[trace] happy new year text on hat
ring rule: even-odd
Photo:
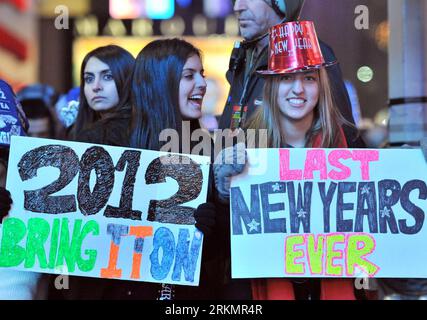
[[[289,22],[277,25],[269,29],[269,53],[268,70],[257,71],[263,75],[271,75],[289,73],[320,68],[320,67],[330,65],[330,63],[326,64],[321,51],[313,21],[296,21],[294,22]]]

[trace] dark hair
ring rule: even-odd
[[[159,139],[160,134],[162,130],[167,128],[174,129],[181,133],[182,123],[182,117],[179,108],[179,86],[182,75],[183,68],[188,58],[195,55],[201,57],[201,51],[183,39],[171,39],[155,40],[143,48],[137,57],[132,82],[133,132],[131,138],[131,146],[137,148],[141,148],[153,150],[160,150],[161,146]],[[190,125],[192,130],[200,127],[198,120],[193,120]]]
[[[30,99],[21,101],[22,108],[26,115],[28,120],[47,118],[49,126],[49,137],[54,139],[56,135],[55,130],[55,121],[53,116],[49,108],[45,104],[42,100],[36,99]]]
[[[73,138],[83,130],[87,128],[100,119],[100,114],[89,107],[84,90],[85,83],[84,78],[84,71],[90,58],[95,57],[104,63],[108,65],[112,73],[118,93],[119,99],[119,104],[107,112],[107,114],[102,121],[108,121],[114,118],[130,117],[131,113],[130,96],[129,90],[130,86],[132,72],[135,61],[134,57],[126,50],[119,46],[113,45],[106,45],[108,46],[99,47],[88,53],[82,62],[80,74],[80,86],[79,109],[78,115],[72,132]]]

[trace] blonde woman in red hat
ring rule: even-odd
[[[281,24],[270,29],[270,45],[269,70],[259,72],[265,79],[263,99],[263,107],[258,109],[247,127],[251,129],[266,129],[268,133],[268,146],[262,147],[275,148],[347,148],[347,143],[342,128],[343,124],[350,125],[340,113],[333,100],[330,83],[326,70],[326,66],[320,49],[313,23],[308,21],[300,21]],[[301,279],[297,280],[281,279],[257,279],[252,282],[253,299],[291,300],[296,299],[355,300],[353,281],[349,279],[324,279],[319,281],[314,279]]]

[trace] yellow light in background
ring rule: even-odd
[[[203,36],[207,34],[208,32],[208,26],[207,19],[204,15],[198,14],[194,17],[193,22],[193,33],[197,36]]]
[[[364,67],[360,67],[357,72],[357,78],[362,82],[367,83],[371,81],[373,81],[372,80],[374,76],[374,71],[368,66],[362,66]]]
[[[180,36],[184,34],[185,30],[185,22],[182,17],[178,16],[174,17],[174,18],[166,20],[162,20],[161,23],[160,28],[163,35],[170,36]]]
[[[225,24],[224,28],[225,32],[228,36],[234,37],[239,35],[239,24],[237,18],[233,15],[229,15],[225,20]]]
[[[390,115],[389,114],[389,110],[388,108],[384,108],[384,109],[379,110],[374,117],[374,122],[376,125],[383,126],[387,126],[389,119]]]
[[[388,50],[389,36],[390,32],[389,27],[389,25],[387,21],[383,21],[376,27],[375,32],[375,38],[377,45],[381,50],[386,51]]]
[[[91,16],[84,17],[76,20],[75,25],[75,29],[77,34],[83,36],[94,36],[98,34],[98,21],[96,16],[94,15],[89,15]]]
[[[44,0],[42,1],[35,1],[38,7],[38,11],[41,16],[46,17],[56,17],[55,8],[59,6],[66,6],[68,9],[68,14],[71,16],[80,16],[88,14],[90,10],[91,0]]]
[[[153,34],[153,22],[150,20],[142,19],[132,20],[132,34],[135,36],[139,36],[143,37],[148,36],[152,36]]]
[[[120,20],[118,20],[110,19],[104,29],[104,35],[119,36],[125,36],[127,31],[122,21]]]

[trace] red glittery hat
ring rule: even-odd
[[[262,70],[257,72],[262,75],[273,75],[298,72],[313,69],[317,69],[321,67],[335,64],[336,61],[327,64],[323,58],[313,21],[294,21],[280,24],[270,28],[269,33],[270,42],[269,43],[269,53],[268,70]]]

